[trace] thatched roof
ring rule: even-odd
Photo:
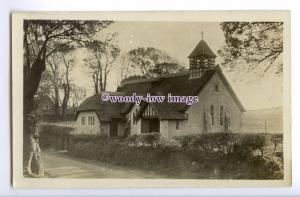
[[[101,99],[100,95],[95,95],[90,97],[89,97],[82,102],[82,103],[77,109],[75,120],[76,120],[79,113],[79,112],[88,111],[95,111],[100,121],[110,121],[110,120],[115,118],[120,119],[124,119],[125,121],[125,116],[120,113],[121,110],[124,104],[122,103],[115,103],[105,102]],[[116,95],[116,93],[114,93],[110,92],[110,95]]]
[[[151,91],[151,95],[162,95],[167,97],[168,93],[170,93],[175,96],[192,96],[197,95],[205,85],[215,72],[215,70],[207,70],[201,78],[189,79],[189,74],[183,73],[185,74],[174,76],[176,77],[170,77],[162,79],[159,85],[155,87],[153,87]],[[187,119],[185,112],[187,104],[181,103],[168,103],[166,98],[163,103],[154,103],[152,104],[156,111],[160,119]],[[140,113],[137,115],[139,116],[142,114],[143,110],[148,103],[142,103]]]
[[[127,82],[117,89],[119,91],[110,94],[132,95],[134,93],[145,96],[148,93],[155,95],[166,96],[170,93],[176,96],[195,96],[199,94],[213,75],[217,74],[223,82],[229,92],[241,111],[245,111],[241,103],[223,74],[220,67],[217,66],[213,69],[208,70],[203,73],[202,77],[190,79],[189,76],[189,72],[181,72],[174,74],[148,79],[142,79]],[[84,111],[96,111],[97,114],[100,120],[104,121],[108,121],[115,118],[125,119],[125,115],[131,110],[134,104],[126,103],[118,103],[102,102],[100,96],[98,95],[87,98],[77,109],[77,112]],[[166,119],[187,119],[186,111],[190,106],[183,103],[168,103],[166,98],[163,103],[152,103],[153,106],[158,116],[161,120]],[[148,103],[142,102],[138,117],[142,114]]]
[[[156,80],[151,79],[151,83],[144,80],[139,83],[139,81],[135,81],[135,83],[125,84],[117,90],[128,92],[134,92],[136,87],[138,87],[143,83],[150,83],[147,87],[147,91],[144,92],[144,94],[149,93],[152,95],[158,95],[167,97],[168,93],[177,96],[194,96],[198,95],[208,82],[214,74],[218,74],[220,78],[223,82],[229,92],[241,111],[245,111],[245,110],[229,83],[224,76],[220,67],[218,65],[213,69],[208,70],[199,78],[189,79],[189,72],[186,71],[170,75],[155,78]],[[190,106],[183,103],[168,103],[166,98],[164,103],[152,103],[153,106],[160,119],[187,119],[185,112]],[[125,104],[122,113],[127,113],[133,105]],[[147,103],[143,102],[138,116],[140,116],[147,105]]]

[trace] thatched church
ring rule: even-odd
[[[76,113],[76,119],[78,126],[78,133],[95,134],[104,135],[110,137],[116,137],[153,132],[159,132],[163,136],[169,138],[176,135],[181,135],[195,133],[224,132],[239,132],[240,128],[240,119],[242,114],[245,110],[223,73],[220,67],[215,65],[215,60],[216,56],[203,39],[202,39],[188,57],[190,64],[189,70],[185,71],[153,78],[133,80],[124,82],[116,91],[109,94],[118,95],[131,95],[135,93],[138,95],[145,95],[149,93],[152,95],[162,95],[166,96],[170,93],[177,96],[198,96],[199,101],[191,106],[184,103],[170,103],[166,100],[162,103],[151,103],[143,102],[139,105],[126,103],[114,103],[101,101],[100,95],[96,95],[88,98],[81,104]]]

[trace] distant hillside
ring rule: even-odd
[[[266,133],[264,132],[271,133],[282,133],[283,129],[283,108],[281,107],[277,107],[275,108],[271,108],[259,110],[250,110],[244,113],[243,113],[242,117],[241,126],[241,131],[244,133]]]

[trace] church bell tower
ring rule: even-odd
[[[190,79],[196,78],[200,78],[205,71],[211,69],[213,69],[215,66],[215,60],[216,56],[212,51],[207,44],[203,39],[203,31],[202,34],[202,38],[190,55],[188,56],[190,65],[189,71],[190,69]]]

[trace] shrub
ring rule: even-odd
[[[182,148],[181,146],[181,142],[180,144],[179,140],[174,139],[170,139],[170,140],[164,137],[161,137],[159,140],[158,145],[163,148],[167,148],[174,149],[178,150]]]
[[[67,136],[71,136],[71,133],[74,129],[70,127],[66,127],[53,125],[40,125],[40,131],[39,136],[40,134],[39,143],[41,148],[44,149],[54,148],[55,149],[59,149],[62,143],[63,137]]]
[[[237,134],[227,133],[210,133],[206,134],[202,134],[179,136],[175,137],[174,139],[178,140],[184,150],[189,148],[194,149],[198,149],[204,152],[209,153],[218,152],[226,154],[232,153],[234,145],[238,143],[239,141],[239,137]]]
[[[127,137],[126,140],[129,146],[146,146],[157,147],[159,143],[160,137],[160,133],[159,133],[153,132],[155,133],[147,133],[138,135],[136,134],[132,135]]]
[[[275,154],[277,146],[282,143],[283,143],[283,135],[281,134],[275,134],[271,136],[270,141],[273,145],[273,147],[274,145],[273,154]]]
[[[155,133],[151,133],[143,134],[141,136],[141,141],[143,144],[144,145],[151,145],[152,147],[156,147],[158,144],[158,142],[160,138],[160,133],[157,133],[153,132]]]
[[[85,134],[81,134],[79,135],[73,135],[72,138],[72,142],[75,143],[86,143],[84,142],[98,143],[102,141],[106,140],[108,139],[104,136],[100,135],[91,135]]]
[[[217,133],[195,134],[173,137],[180,143],[183,150],[194,149],[199,150],[206,154],[213,154],[217,153],[218,157],[221,158],[225,155],[232,155],[232,158],[238,160],[245,160],[250,157],[253,156],[253,152],[257,150],[260,152],[262,157],[264,156],[265,149],[267,142],[267,134],[248,134],[228,133],[224,133],[221,132]]]
[[[136,134],[132,135],[131,135],[126,138],[126,142],[127,141],[129,146],[138,146],[140,141],[140,136]]]
[[[282,175],[281,177],[280,169],[279,165],[274,161],[272,159],[260,157],[261,156],[255,156],[248,160],[248,163],[252,169],[253,176],[257,179],[282,179],[283,177]]]
[[[266,145],[266,135],[264,134],[244,134],[242,137],[242,147],[247,148],[245,149],[250,149],[252,151],[259,150],[261,153],[262,158],[264,155],[264,149]]]
[[[283,179],[282,170],[280,170],[280,165],[275,162],[273,158],[257,156],[253,156],[252,152],[255,145],[253,145],[257,134],[243,134],[223,133],[203,134],[184,136],[177,136],[172,140],[168,140],[155,134],[150,134],[134,135],[126,137],[125,141],[120,139],[109,139],[101,141],[101,143],[88,142],[83,140],[75,142],[71,147],[68,153],[73,156],[100,161],[112,165],[122,166],[149,171],[153,171],[158,174],[178,178],[203,178],[250,179]],[[154,148],[146,146],[157,143],[160,145]],[[187,146],[183,151],[182,142]],[[135,144],[143,144],[139,148]],[[134,144],[134,146],[127,146],[130,144]]]
[[[172,138],[177,141],[178,141],[181,146],[181,148],[185,149],[183,150],[190,148],[190,145],[193,139],[193,137],[194,139],[196,135],[192,134],[188,135],[176,136]]]

